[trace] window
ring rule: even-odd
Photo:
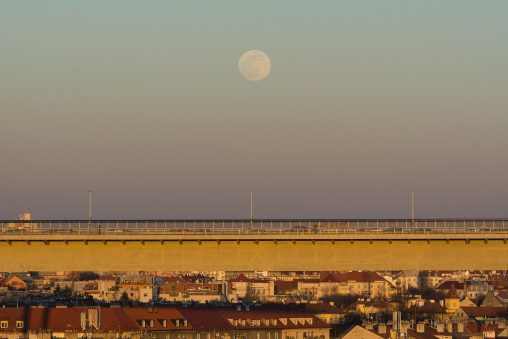
[[[150,327],[154,327],[154,321],[152,320],[149,321]]]
[[[2,329],[8,328],[8,321],[2,320],[4,321],[0,321],[0,328],[4,328]]]
[[[18,329],[22,329],[24,326],[24,322],[22,321],[16,321],[16,328]]]

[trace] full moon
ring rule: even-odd
[[[271,68],[271,63],[270,59],[267,54],[261,51],[257,50],[249,50],[242,55],[239,60],[238,67],[241,74],[245,79],[252,81],[257,81],[262,80],[266,78],[270,72]]]

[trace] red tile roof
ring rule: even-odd
[[[198,308],[181,308],[180,311],[188,321],[192,328],[193,329],[201,330],[216,329],[226,329],[230,328],[229,324],[215,309],[203,308],[202,309]]]
[[[107,275],[99,277],[98,281],[99,280],[108,281],[114,281],[116,280],[115,277],[114,277],[110,275]]]
[[[0,320],[4,321],[8,321],[8,323],[7,328],[0,328],[0,332],[14,332],[18,331],[20,332],[23,330],[16,329],[16,321],[20,320],[24,321],[25,319],[25,308],[3,308],[1,309],[0,310]]]
[[[275,288],[279,293],[282,291],[286,291],[297,290],[298,286],[298,282],[296,281],[275,281],[274,284]]]
[[[188,281],[180,277],[176,276],[171,276],[173,277],[164,277],[163,279],[165,283],[180,283],[185,284],[183,283],[188,283]]]
[[[440,284],[436,289],[441,290],[450,290],[452,287],[453,286],[455,290],[464,290],[464,284],[463,282],[448,280]]]
[[[464,312],[464,313],[470,317],[475,317],[473,318],[481,317],[485,317],[489,318],[502,316],[508,313],[508,308],[504,307],[468,307],[464,306],[459,308]]]
[[[321,272],[321,276],[320,281],[324,281],[343,282],[363,282],[367,283],[378,282],[389,282],[378,274],[378,273],[370,271],[352,271],[350,272]]]
[[[265,329],[270,328],[284,328],[288,329],[301,328],[327,328],[327,325],[309,313],[301,312],[284,311],[282,312],[266,310],[240,311],[230,310],[217,310],[223,319],[227,320],[231,327],[235,328],[250,329],[254,329],[261,328]],[[232,324],[234,320],[238,321],[236,325]],[[239,320],[245,321],[245,325],[243,322],[239,322]]]
[[[229,280],[229,282],[243,282],[260,283],[268,283],[269,281],[270,280],[258,279],[249,278],[242,273],[240,274],[234,278]]]
[[[195,329],[204,330],[228,330],[238,328],[246,329],[253,328],[327,328],[328,326],[309,313],[281,310],[264,310],[236,311],[229,308],[212,308],[140,307],[108,308],[104,307],[99,309],[100,315],[100,332],[135,332],[148,331],[191,330]],[[0,320],[8,320],[9,324],[8,329],[0,329],[0,332],[16,332],[15,325],[17,320],[25,320],[24,328],[17,331],[34,332],[48,331],[53,332],[81,332],[81,313],[88,313],[88,308],[83,307],[67,308],[0,308]]]

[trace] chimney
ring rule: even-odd
[[[80,322],[82,330],[83,331],[85,331],[87,326],[86,327],[87,323],[86,315],[88,315],[84,312],[81,312],[80,315]]]
[[[460,322],[458,323],[457,324],[457,332],[459,333],[463,333],[464,331],[464,323]]]
[[[416,327],[417,334],[418,333],[424,333],[425,331],[425,324],[423,323],[418,323]]]
[[[448,322],[447,325],[447,331],[448,333],[452,333],[453,331],[453,324],[452,322]]]
[[[409,323],[405,322],[401,322],[400,325],[400,333],[405,337],[407,334],[407,332],[409,328]]]
[[[392,328],[397,332],[399,332],[401,327],[401,313],[398,311],[394,311],[392,314]]]
[[[437,327],[436,329],[438,333],[443,333],[444,331],[444,325],[443,323],[439,323],[438,325],[437,323]]]
[[[386,334],[387,328],[386,324],[379,324],[378,327],[378,333],[381,334]]]
[[[90,327],[94,327],[97,331],[100,327],[100,320],[99,310],[96,308],[89,308],[88,311],[88,317],[89,325]]]

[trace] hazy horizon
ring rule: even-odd
[[[88,190],[94,190],[94,218],[249,218],[249,191],[254,191],[254,216],[260,218],[410,217],[411,191],[416,191],[416,217],[508,217],[508,136],[508,50],[507,1],[397,1],[388,3],[370,0],[314,3],[300,1],[260,2],[217,1],[208,3],[150,1],[74,2],[45,1],[3,2],[0,7],[0,219],[14,218],[29,205],[35,218],[88,218]],[[265,80],[250,83],[238,73],[238,57],[251,48],[264,51],[271,57],[271,73]]]

